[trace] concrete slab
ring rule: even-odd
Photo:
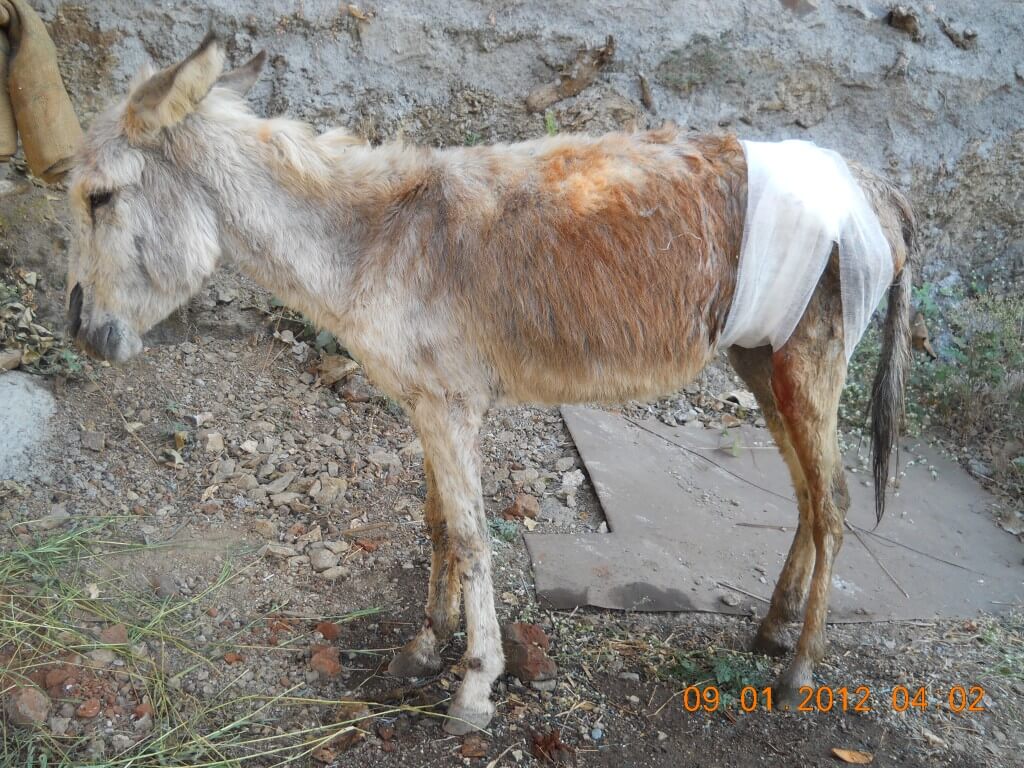
[[[29,476],[31,464],[35,450],[42,444],[47,436],[49,420],[54,411],[54,398],[39,378],[19,371],[0,373],[0,479],[26,480]]]
[[[795,530],[796,508],[786,468],[767,431],[745,426],[720,433],[697,424],[673,428],[652,420],[634,423],[615,413],[580,407],[565,407],[561,410],[606,512],[610,534],[570,535],[526,534],[540,601],[564,610],[580,605],[630,610],[703,611],[736,614],[763,613]],[[910,464],[905,452],[900,463],[906,471],[899,494],[891,497],[885,518],[875,532],[872,491],[865,474],[847,471],[852,499],[849,521],[855,529],[847,532],[833,581],[830,621],[865,621],[972,616],[1020,608],[1024,599],[1024,552],[1018,542],[995,525],[988,513],[989,495],[954,463],[923,446]]]

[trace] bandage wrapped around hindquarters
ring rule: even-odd
[[[748,170],[748,200],[736,286],[729,315],[718,345],[722,348],[734,345],[751,348],[770,344],[777,351],[787,341],[800,320],[829,261],[833,245],[838,243],[845,351],[848,362],[873,313],[893,278],[892,252],[877,217],[841,155],[804,141],[742,142]]]
[[[25,0],[0,0],[0,163],[7,160],[16,152],[19,134],[27,164],[34,175],[48,182],[57,181],[68,171],[82,136],[81,129],[60,76],[55,48],[42,21]]]

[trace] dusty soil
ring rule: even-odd
[[[603,521],[588,481],[567,507],[560,478],[580,464],[557,410],[522,408],[492,413],[484,432],[486,506],[493,522],[496,590],[500,620],[537,622],[548,633],[560,674],[547,691],[503,675],[495,691],[499,711],[482,746],[443,736],[437,717],[458,680],[453,672],[408,684],[383,673],[393,650],[415,629],[425,600],[429,547],[422,525],[423,461],[410,426],[397,408],[356,376],[334,389],[322,386],[305,345],[269,337],[272,329],[243,341],[227,342],[202,337],[154,349],[122,369],[90,365],[83,378],[52,381],[58,404],[53,440],[35,464],[35,476],[9,490],[2,506],[4,551],[107,519],[100,556],[61,567],[62,578],[95,590],[95,601],[78,604],[72,619],[87,640],[66,663],[36,661],[44,673],[69,670],[50,693],[54,709],[42,728],[82,763],[130,753],[187,714],[195,732],[208,734],[248,714],[236,735],[263,741],[218,752],[232,758],[280,747],[283,751],[246,760],[244,765],[314,764],[308,739],[289,735],[361,715],[365,739],[339,738],[316,756],[340,765],[416,765],[533,763],[533,737],[556,729],[579,765],[833,765],[832,747],[869,751],[878,765],[1014,765],[1023,746],[1022,618],[829,627],[832,649],[818,671],[818,683],[837,691],[867,687],[871,712],[789,713],[741,712],[735,700],[713,712],[686,712],[681,693],[691,682],[736,696],[741,685],[765,686],[779,664],[742,653],[756,621],[688,614],[549,613],[536,606],[519,522],[496,522],[518,491],[540,499],[538,530],[598,529]],[[714,366],[696,388],[637,411],[659,419],[684,409],[710,424],[721,422],[708,394],[736,388],[725,371]],[[983,686],[982,712],[956,714],[947,706],[951,687]],[[892,696],[896,685],[927,689],[928,708],[894,712]],[[110,650],[100,636],[117,621],[127,626],[127,644]],[[46,533],[20,524],[55,512],[70,515]],[[155,605],[181,609],[159,634],[150,620]],[[341,670],[314,661],[320,645],[339,649]],[[316,572],[309,559],[327,541],[330,571]],[[371,714],[338,709],[341,699],[371,702]],[[444,652],[447,663],[456,665],[465,644],[458,636]],[[684,660],[724,663],[703,676]],[[16,729],[5,731],[9,760],[21,743]],[[329,485],[339,493],[335,500],[313,496]],[[181,753],[177,765],[199,759]]]

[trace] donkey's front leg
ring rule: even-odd
[[[505,666],[494,602],[491,572],[491,557],[480,482],[480,461],[478,434],[486,403],[474,402],[467,398],[449,396],[443,400],[423,397],[416,405],[412,417],[419,431],[426,456],[433,470],[456,572],[462,585],[467,625],[466,675],[450,707],[444,729],[450,733],[461,734],[486,727],[495,711],[490,696],[491,686]]]
[[[431,568],[425,620],[417,635],[398,652],[388,667],[389,674],[400,677],[418,677],[438,672],[442,665],[438,646],[449,638],[458,625],[461,587],[453,553],[451,549],[437,484],[430,461],[425,456],[424,467],[427,489],[424,516],[432,547]]]

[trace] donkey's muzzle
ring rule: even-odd
[[[80,331],[82,322],[81,318],[83,295],[82,289],[80,284],[76,283],[71,292],[67,316],[68,328],[70,339],[76,339]]]

